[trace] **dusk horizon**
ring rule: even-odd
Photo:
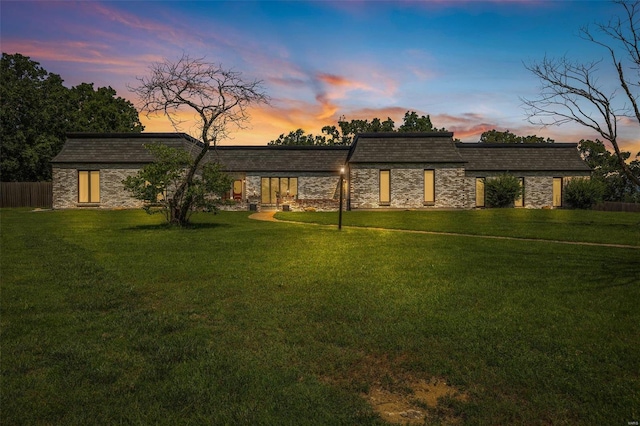
[[[528,123],[522,100],[538,96],[540,82],[525,66],[545,59],[566,57],[583,63],[602,60],[599,84],[610,92],[618,85],[615,69],[607,64],[606,50],[579,37],[581,27],[607,21],[621,11],[615,3],[599,1],[532,1],[332,2],[1,2],[2,53],[20,53],[41,64],[49,72],[61,75],[68,87],[91,82],[97,87],[112,86],[118,95],[140,106],[134,94],[127,89],[148,73],[149,64],[166,59],[173,62],[185,53],[242,73],[245,80],[261,79],[272,103],[251,109],[249,128],[232,132],[223,145],[261,145],[299,128],[308,133],[320,134],[322,126],[337,125],[338,119],[392,119],[398,127],[407,110],[430,116],[435,127],[447,129],[464,142],[477,142],[483,132],[494,129],[524,136],[533,134],[561,142],[578,142],[583,139],[603,139],[596,132],[574,124],[544,127]],[[623,119],[617,124],[620,149],[631,152],[633,157],[640,149],[637,123]],[[166,117],[149,117],[139,114],[146,132],[175,132]],[[192,121],[179,131],[193,133]]]

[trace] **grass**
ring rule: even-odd
[[[442,406],[466,424],[623,424],[640,419],[640,309],[640,252],[635,249],[414,234],[347,228],[338,233],[335,228],[251,221],[244,212],[196,216],[194,228],[172,229],[140,211],[63,211],[34,213],[23,209],[1,211],[1,421],[2,425],[45,424],[346,424],[383,424],[362,396],[373,386],[401,389],[406,378],[443,378],[469,395],[468,401],[442,400]],[[615,213],[571,216],[566,212],[519,211],[511,220],[513,235],[522,237],[525,227],[534,235],[584,240],[579,223],[589,223],[590,241],[617,242],[614,235],[638,235],[638,216]],[[345,225],[377,221],[375,226],[456,229],[438,211],[436,217],[409,212],[379,213],[380,217],[350,213],[345,216]],[[482,221],[484,231],[502,235],[504,216],[456,216],[460,229],[476,229],[467,222]],[[326,216],[320,213],[282,217],[316,221]],[[431,411],[430,424],[446,420],[438,410]],[[639,243],[626,236],[625,244]]]
[[[570,210],[486,209],[487,210],[427,211],[352,211],[343,212],[343,226],[372,227],[481,235],[504,236],[524,238],[632,245],[640,246],[640,215],[636,213],[604,212],[598,211]],[[322,224],[337,224],[337,213],[306,213],[280,212],[276,214],[277,219]]]

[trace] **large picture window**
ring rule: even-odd
[[[423,199],[425,205],[433,205],[435,202],[435,170],[426,169],[428,170],[424,170],[424,201]]]
[[[78,171],[78,203],[100,203],[100,171]]]
[[[261,200],[262,204],[276,204],[278,200],[283,201],[293,200],[297,199],[298,193],[298,177],[272,177],[270,178],[261,178]]]
[[[390,170],[379,170],[379,203],[382,205],[390,205]]]

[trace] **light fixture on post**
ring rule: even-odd
[[[345,171],[344,167],[341,167],[340,172],[339,189],[340,193],[339,198],[339,213],[338,230],[341,230],[342,226],[342,216],[343,198],[343,194],[344,190],[343,186],[344,178],[344,171]]]

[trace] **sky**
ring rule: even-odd
[[[340,116],[350,119],[392,118],[399,126],[407,110],[430,116],[435,126],[448,128],[461,141],[475,142],[486,129],[508,130],[517,134],[550,137],[561,143],[599,137],[593,131],[571,124],[543,128],[529,123],[521,100],[539,95],[539,81],[524,67],[546,57],[568,57],[584,62],[606,58],[607,51],[579,37],[580,27],[607,21],[622,10],[612,2],[556,0],[488,1],[459,0],[409,1],[227,1],[88,1],[0,1],[0,45],[3,53],[20,53],[40,63],[47,71],[61,75],[68,87],[89,81],[97,87],[112,86],[119,95],[139,106],[139,101],[127,88],[137,84],[136,78],[147,75],[149,64],[166,59],[175,61],[184,53],[241,72],[245,80],[261,79],[271,104],[251,109],[250,127],[232,132],[225,145],[263,145],[283,134],[299,128],[318,135],[323,125],[336,125]],[[622,122],[618,131],[622,149],[640,152],[639,126]],[[174,131],[166,117],[140,115],[146,131]],[[603,61],[599,83],[608,91],[616,88],[616,76]],[[189,132],[194,130],[192,121],[179,130]]]

